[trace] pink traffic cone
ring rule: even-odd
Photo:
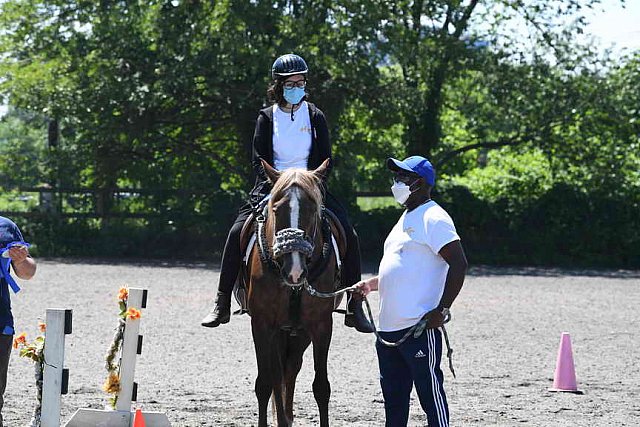
[[[570,392],[578,394],[583,393],[577,390],[577,386],[574,363],[573,359],[571,341],[569,333],[562,333],[562,334],[558,353],[553,385],[550,391],[559,392]]]

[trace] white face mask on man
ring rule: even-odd
[[[412,193],[410,186],[402,182],[394,181],[393,185],[391,186],[391,190],[395,200],[400,204],[403,205],[407,200]]]

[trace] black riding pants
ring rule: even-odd
[[[228,294],[232,292],[236,280],[241,266],[242,258],[240,243],[240,236],[243,225],[252,212],[251,205],[247,203],[240,208],[238,215],[229,232],[222,255],[221,269],[218,290]],[[345,231],[347,243],[347,249],[346,256],[343,262],[342,282],[343,286],[350,286],[357,282],[361,279],[361,273],[360,250],[358,237],[348,219],[346,209],[329,193],[325,199],[326,207],[334,213],[340,222]]]
[[[231,228],[228,234],[222,256],[220,278],[218,288],[218,292],[223,292],[227,294],[231,294],[240,269],[242,258],[240,243],[240,236],[243,226],[247,219],[252,213],[251,205],[247,203],[240,208],[238,215]]]

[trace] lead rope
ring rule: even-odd
[[[368,317],[373,327],[373,331],[378,341],[382,344],[388,347],[398,347],[408,339],[412,334],[414,338],[418,338],[425,330],[427,326],[426,314],[422,317],[420,321],[411,327],[398,341],[392,342],[384,340],[380,335],[376,327],[373,317],[370,305],[367,298],[363,297],[367,310]],[[447,355],[449,368],[454,378],[456,378],[456,376],[452,360],[453,350],[450,345],[448,334],[444,325],[444,324],[440,328],[444,336],[447,349]],[[447,323],[451,320],[451,315],[449,314],[444,318],[444,323]]]
[[[396,342],[390,342],[385,340],[380,336],[375,324],[368,298],[363,297],[366,307],[369,320],[373,327],[373,331],[378,341],[382,344],[388,347],[398,347],[408,339],[412,334],[414,338],[420,337],[427,327],[426,313],[419,322],[414,325]],[[343,293],[351,291],[356,291],[358,285],[354,285],[334,292],[323,292],[317,291],[306,279],[303,286],[311,296],[322,298],[332,298]],[[440,328],[444,337],[447,350],[447,355],[449,368],[454,378],[456,377],[452,359],[453,351],[451,347],[447,331],[443,323]],[[444,318],[444,323],[448,323],[451,319],[451,313]]]

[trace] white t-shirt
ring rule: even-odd
[[[380,331],[396,331],[414,326],[427,312],[437,307],[442,296],[449,266],[439,254],[442,247],[451,242],[460,239],[450,216],[435,201],[430,201],[409,212],[405,211],[384,242],[384,253],[379,268],[380,313],[379,326]]]
[[[294,120],[292,121],[290,112],[286,112],[280,109],[276,103],[273,107],[273,144],[274,168],[280,171],[291,168],[296,168],[307,169],[307,164],[312,144],[310,114],[307,102],[303,101],[298,110],[294,112]]]

